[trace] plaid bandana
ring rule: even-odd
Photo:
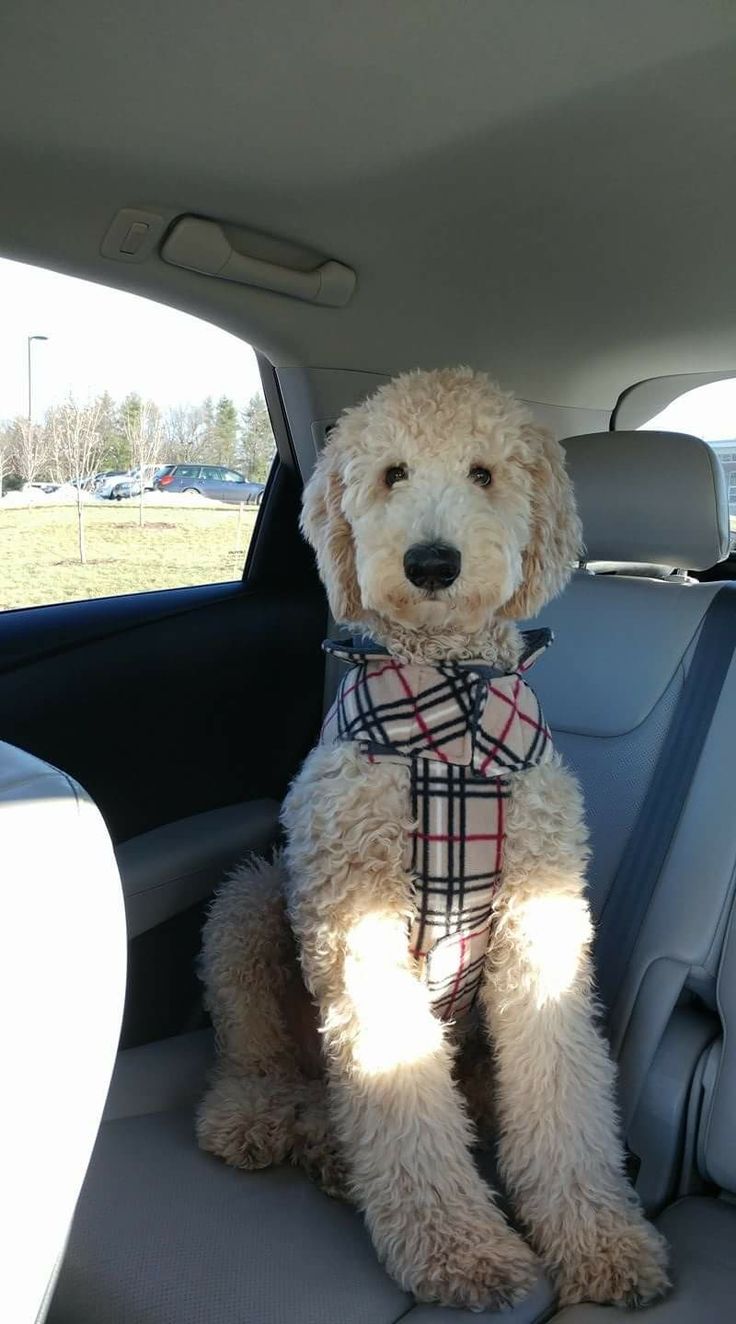
[[[509,775],[542,763],[552,755],[551,737],[536,696],[522,676],[553,640],[549,630],[524,633],[525,651],[515,672],[502,674],[484,662],[403,663],[374,646],[358,647],[327,641],[324,650],[351,664],[323,725],[322,742],[354,741],[371,762],[382,758],[408,765],[413,826],[406,844],[405,865],[414,878],[414,913],[408,942],[429,990],[434,1010],[443,1020],[461,1016],[472,1007],[478,991],[491,933],[494,901],[501,881],[507,803],[511,793]]]

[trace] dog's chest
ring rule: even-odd
[[[492,929],[494,903],[501,880],[507,807],[511,791],[511,776],[547,760],[551,753],[550,734],[535,695],[523,679],[523,673],[551,639],[546,632],[536,632],[517,670],[506,675],[481,662],[426,664],[404,663],[382,652],[329,645],[330,651],[351,664],[323,726],[322,742],[347,741],[357,744],[368,761],[390,760],[407,766],[412,828],[407,837],[405,863],[414,881],[414,914],[409,936],[409,947],[419,963],[436,1014],[447,1020],[469,1011],[476,998]]]
[[[416,757],[408,764],[413,827],[407,838],[405,861],[414,883],[414,913],[409,936],[410,949],[418,961],[436,1014],[447,1020],[463,1014],[475,1003],[491,933],[494,903],[501,881],[505,837],[506,807],[512,790],[509,775],[481,776],[464,767]]]

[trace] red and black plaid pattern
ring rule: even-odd
[[[323,728],[322,742],[355,741],[370,760],[387,758],[408,765],[413,826],[407,842],[405,863],[414,880],[415,909],[409,941],[427,982],[435,1012],[446,1020],[466,1013],[476,998],[490,937],[494,902],[502,875],[506,809],[510,791],[509,774],[525,770],[546,760],[551,754],[551,737],[535,695],[522,676],[551,641],[551,633],[542,630],[527,633],[523,658],[515,672],[501,675],[482,661],[432,665],[403,663],[382,651],[327,642],[325,649],[353,665],[342,681]]]

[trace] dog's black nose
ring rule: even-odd
[[[413,544],[404,555],[404,573],[411,583],[418,587],[432,591],[449,587],[458,577],[461,567],[461,554],[456,548],[437,542]]]

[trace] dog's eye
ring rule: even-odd
[[[483,466],[473,466],[469,472],[469,476],[472,482],[481,487],[488,487],[492,482],[492,472]]]
[[[408,472],[405,465],[399,464],[388,468],[385,472],[384,478],[386,485],[390,488],[399,482],[406,481],[408,477]]]

